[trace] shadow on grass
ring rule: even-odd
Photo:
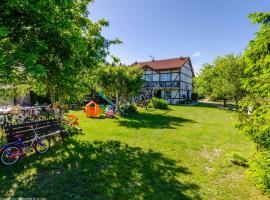
[[[175,177],[178,175],[187,175],[191,174],[188,169],[177,165],[175,161],[164,157],[162,154],[151,151],[145,151],[140,148],[132,147],[122,144],[118,141],[98,142],[91,143],[85,142],[79,142],[72,139],[68,139],[61,145],[52,148],[48,154],[44,155],[33,154],[28,160],[21,161],[14,166],[0,168],[0,185],[1,197],[41,197],[51,199],[90,199],[94,200],[101,199],[107,200],[114,199],[193,199],[200,199],[198,192],[199,188],[197,185],[189,183],[183,183]],[[33,169],[33,174],[28,170]],[[191,195],[187,197],[186,193]]]
[[[128,128],[133,128],[138,129],[143,128],[160,129],[164,128],[169,129],[173,129],[174,127],[172,126],[178,126],[184,123],[195,123],[193,120],[180,117],[172,116],[166,114],[168,113],[160,114],[153,113],[147,112],[142,112],[144,113],[139,113],[128,118],[123,119],[118,121],[118,122],[120,126],[124,126]]]
[[[224,109],[224,105],[220,103],[203,103],[201,102],[193,106],[196,107],[200,107],[213,108],[217,108],[225,110],[229,110],[238,109],[238,106],[230,103],[229,102],[225,108]]]
[[[211,103],[201,103],[201,102],[197,104],[192,107],[198,107],[211,108],[216,108],[219,106],[217,104]]]

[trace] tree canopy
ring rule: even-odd
[[[270,193],[270,141],[270,13],[255,13],[250,15],[250,19],[255,23],[261,24],[261,27],[256,36],[249,44],[246,50],[245,54],[247,65],[245,72],[246,77],[243,81],[243,87],[248,93],[246,97],[241,102],[240,127],[246,135],[247,135],[257,144],[258,150],[256,158],[251,163],[251,169],[250,171],[256,185]],[[248,109],[251,112],[247,112]]]
[[[245,52],[246,60],[248,64],[245,72],[247,77],[243,81],[243,87],[248,93],[247,97],[241,102],[242,108],[244,112],[242,120],[242,125],[246,133],[259,145],[266,148],[270,148],[270,105],[270,39],[270,14],[256,13],[249,16],[254,23],[263,23],[259,31],[256,35],[256,38],[250,42]],[[244,110],[248,108],[252,108],[252,114],[248,115]]]
[[[199,76],[195,78],[196,88],[197,92],[201,94],[209,97],[214,100],[223,100],[225,106],[227,100],[235,100],[236,102],[244,96],[245,92],[241,87],[242,84],[240,79],[244,78],[244,73],[245,65],[244,57],[241,55],[236,55],[230,54],[223,57],[217,57],[212,64],[204,64],[199,75]]]
[[[105,94],[112,97],[116,97],[117,105],[118,108],[119,106],[119,99],[125,99],[123,100],[129,101],[131,97],[136,96],[142,87],[144,83],[143,79],[142,81],[143,72],[144,71],[139,68],[135,67],[128,67],[123,65],[117,66],[112,65],[108,65],[98,69],[96,77],[97,77],[96,82],[98,88],[102,90]]]
[[[60,101],[78,98],[89,91],[89,82],[92,71],[100,62],[104,62],[105,58],[108,53],[108,46],[116,41],[108,41],[100,34],[102,27],[109,25],[105,20],[101,20],[94,24],[88,17],[88,4],[92,2],[91,0],[58,1],[52,0],[41,1],[29,0],[12,0],[14,1],[3,0],[0,5],[0,85],[12,84],[15,85],[26,84],[30,85],[32,90],[40,94],[49,95],[53,101],[60,100]]]

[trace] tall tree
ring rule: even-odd
[[[195,79],[197,90],[198,92],[216,100],[223,100],[225,107],[227,100],[231,99],[236,101],[236,102],[244,96],[245,92],[241,87],[241,80],[244,76],[245,63],[243,55],[237,55],[229,54],[223,57],[217,57],[212,64],[205,64],[202,69],[200,75]]]
[[[85,93],[89,92],[89,86],[88,81],[94,68],[99,62],[103,62],[108,52],[107,47],[115,41],[108,41],[100,34],[102,27],[109,25],[104,19],[94,24],[88,17],[88,4],[93,0],[82,0],[64,1],[48,0],[44,1],[28,0],[2,0],[0,6],[0,84],[27,84],[31,85],[31,89],[40,94],[48,94],[53,102],[58,101],[63,102],[70,99],[79,98]]]
[[[119,110],[120,99],[125,99],[123,100],[129,101],[131,97],[132,97],[136,96],[142,87],[144,83],[142,79],[143,72],[140,68],[134,67],[129,67],[121,65],[119,66],[109,65],[98,69],[96,77],[97,88],[101,89],[107,95],[111,97],[115,97],[116,99],[116,106],[117,106],[116,110]]]
[[[214,75],[214,65],[212,64],[204,64],[201,69],[199,75],[195,77],[195,91],[199,94],[205,96],[211,96],[211,95],[213,91],[212,82]]]
[[[247,97],[242,100],[241,103],[242,112],[240,116],[240,127],[243,131],[246,134],[257,144],[258,148],[257,156],[251,163],[251,174],[257,186],[261,187],[270,194],[270,121],[270,12],[266,13],[256,13],[249,15],[253,23],[261,24],[261,27],[256,36],[249,44],[245,53],[247,63],[247,67],[245,71],[247,76],[243,81],[243,87],[248,93]]]

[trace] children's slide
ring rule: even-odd
[[[115,104],[107,97],[106,97],[104,93],[100,92],[98,92],[98,96],[99,96],[105,100],[108,104],[113,106],[114,108],[115,106]]]

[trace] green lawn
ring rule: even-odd
[[[200,104],[196,106],[172,106],[170,111],[151,110],[151,111],[140,110],[139,114],[130,118],[106,119],[87,119],[81,111],[75,112],[80,118],[80,125],[83,130],[83,134],[68,139],[62,144],[55,145],[47,155],[32,154],[27,160],[22,159],[16,166],[0,168],[0,193],[2,197],[45,197],[49,199],[153,199],[157,200],[166,199],[249,199],[253,200],[268,199],[261,192],[254,188],[248,181],[245,174],[246,168],[235,166],[230,162],[231,152],[238,152],[249,158],[254,147],[245,136],[240,134],[238,130],[234,128],[236,117],[234,113],[206,106]]]

